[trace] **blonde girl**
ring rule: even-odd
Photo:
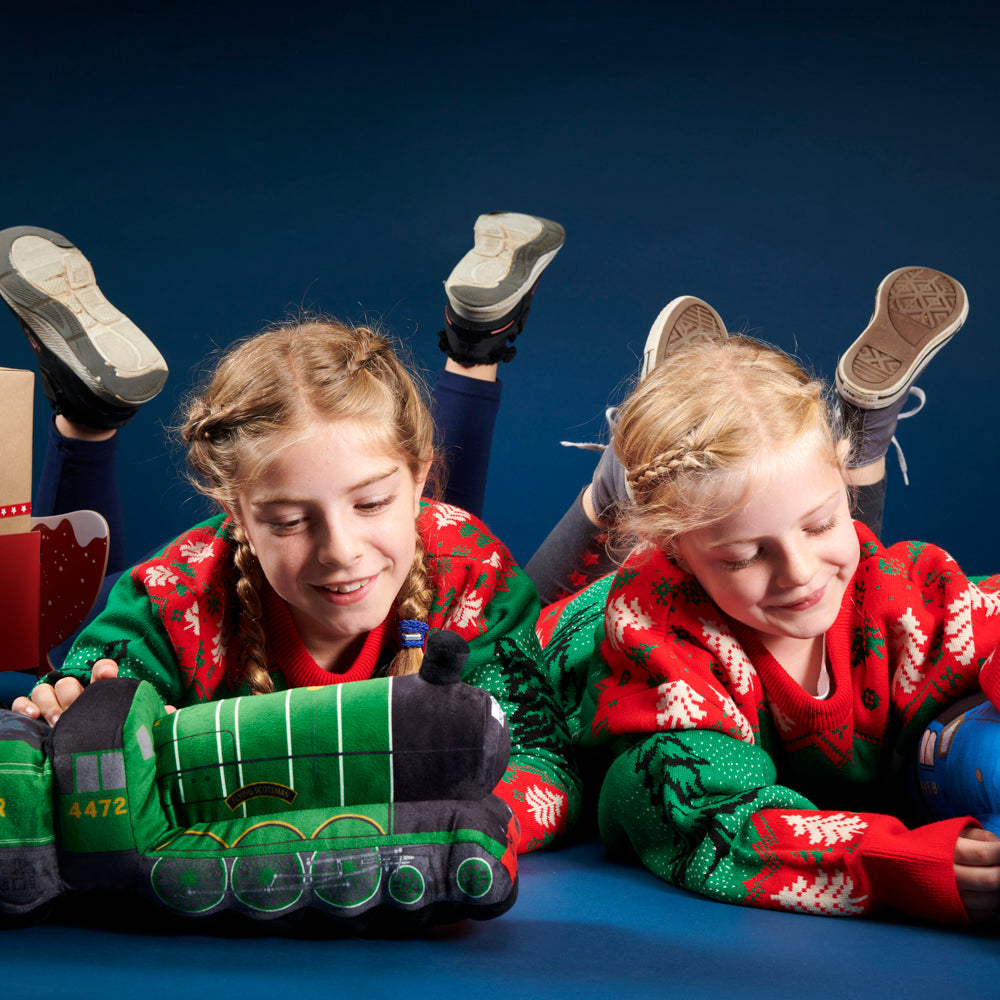
[[[733,903],[832,915],[864,914],[884,905],[938,921],[962,923],[996,913],[1000,888],[1000,842],[967,816],[909,829],[892,814],[894,761],[946,705],[978,689],[980,668],[1000,641],[1000,577],[976,586],[940,548],[915,542],[883,547],[866,527],[851,520],[845,474],[848,443],[835,431],[823,386],[776,348],[733,336],[682,346],[664,358],[620,410],[613,443],[626,472],[631,499],[620,512],[619,531],[640,543],[611,583],[593,684],[591,738],[612,754],[600,794],[599,820],[603,841],[613,853],[633,854],[658,876],[714,898]]]
[[[368,328],[318,321],[276,326],[227,349],[207,386],[190,402],[183,428],[192,477],[220,511],[123,576],[104,610],[76,642],[54,687],[36,689],[35,700],[50,719],[75,698],[84,682],[116,674],[150,681],[169,706],[297,687],[339,683],[418,670],[427,629],[449,629],[463,636],[471,647],[463,678],[495,695],[511,724],[512,750],[508,772],[497,791],[511,806],[521,826],[520,850],[535,848],[567,829],[578,807],[579,790],[565,725],[549,685],[538,667],[537,594],[501,544],[472,514],[422,497],[433,463],[433,427],[421,394],[387,340]]]

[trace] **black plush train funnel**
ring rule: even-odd
[[[426,640],[425,652],[419,674],[421,678],[429,683],[437,685],[445,685],[457,683],[461,680],[461,673],[469,654],[469,648],[466,640],[454,632],[443,630],[436,630],[429,633]]]

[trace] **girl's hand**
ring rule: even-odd
[[[988,831],[977,827],[969,826],[962,830],[957,841],[954,856],[954,868],[959,894],[971,920],[975,923],[995,919],[1000,911],[1000,838]]]
[[[34,718],[43,718],[51,725],[55,725],[62,713],[77,699],[85,687],[74,677],[65,677],[58,680],[55,685],[41,684],[34,689],[30,697],[21,696],[15,699],[11,707],[13,711]],[[90,684],[99,680],[118,676],[118,665],[114,660],[102,659],[95,663],[92,669]]]

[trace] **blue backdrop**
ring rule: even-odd
[[[63,232],[90,256],[105,294],[155,339],[172,366],[169,387],[123,434],[123,474],[130,553],[135,558],[203,515],[179,474],[180,455],[165,433],[207,353],[302,306],[381,323],[408,342],[420,367],[435,369],[444,277],[469,244],[475,215],[492,209],[521,210],[556,218],[567,227],[567,245],[545,276],[515,362],[505,370],[505,396],[493,461],[487,519],[523,561],[592,470],[593,456],[559,448],[558,440],[599,436],[606,402],[634,372],[649,324],[670,297],[692,292],[714,303],[731,328],[749,330],[797,352],[824,374],[868,320],[877,281],[899,265],[943,268],[965,284],[972,304],[967,327],[922,377],[929,407],[902,431],[913,484],[906,490],[893,467],[885,538],[921,537],[943,544],[973,573],[1000,569],[991,507],[998,487],[989,401],[996,394],[994,328],[996,314],[997,15],[978,4],[531,2],[512,0],[483,11],[466,4],[201,2],[37,6],[40,13],[4,12],[0,225],[36,224]],[[0,364],[32,368],[31,353],[12,318],[2,326]],[[39,442],[47,407],[38,401],[34,431]]]

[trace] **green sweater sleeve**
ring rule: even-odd
[[[98,659],[107,658],[119,663],[119,676],[149,681],[165,704],[177,707],[185,703],[185,691],[174,650],[145,588],[127,571],[120,578],[110,592],[105,610],[77,637],[59,673],[77,678],[85,685],[89,682],[92,666]]]
[[[712,898],[731,903],[826,915],[848,916],[864,914],[884,903],[918,916],[950,923],[968,922],[954,881],[953,854],[958,831],[970,821],[960,818],[909,830],[893,816],[816,809],[805,797],[778,783],[772,758],[761,748],[718,732],[688,730],[647,736],[618,756],[608,771],[599,797],[599,825],[608,852],[634,854],[659,877]]]

